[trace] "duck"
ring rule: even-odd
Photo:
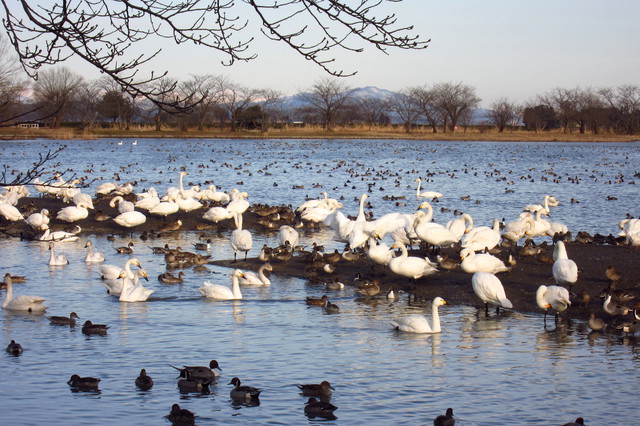
[[[619,304],[612,300],[613,295],[610,291],[605,298],[603,305],[603,309],[607,314],[616,316],[618,315],[623,316],[627,315],[630,310],[628,307]]]
[[[100,378],[88,377],[81,377],[77,374],[73,374],[67,383],[71,387],[83,389],[97,389],[101,380]]]
[[[251,234],[248,230],[242,229],[242,214],[238,212],[235,216],[236,228],[231,234],[230,241],[230,245],[234,252],[234,259],[233,263],[237,261],[237,251],[245,251],[245,256],[244,260],[246,261],[248,252],[252,247],[253,243],[253,239]]]
[[[171,232],[178,231],[181,227],[183,223],[181,219],[177,219],[172,221],[164,223],[160,228],[160,232]]]
[[[561,285],[568,284],[570,292],[572,285],[576,283],[578,278],[578,268],[576,263],[572,260],[568,258],[567,252],[564,244],[562,241],[558,241],[555,245],[553,255],[554,261],[552,269],[554,279],[557,285]]]
[[[182,368],[171,366],[172,367],[180,372],[179,377],[189,380],[208,385],[212,383],[220,376],[221,369],[217,360],[211,360],[208,367],[206,366],[183,366]]]
[[[16,356],[20,355],[23,351],[23,347],[18,343],[14,341],[16,340],[11,340],[9,344],[8,344],[6,348],[6,352],[12,355]]]
[[[440,297],[436,297],[432,303],[432,322],[430,325],[427,318],[423,315],[415,314],[402,317],[392,320],[390,324],[397,330],[405,332],[416,333],[441,333],[441,325],[438,310],[439,306],[446,305],[446,301]]]
[[[306,304],[312,306],[325,306],[328,300],[327,296],[323,295],[321,298],[317,298],[307,297],[306,300]]]
[[[74,327],[76,323],[76,319],[77,319],[81,318],[75,313],[77,312],[71,312],[69,316],[70,317],[58,316],[52,316],[48,317],[50,321],[50,324],[55,325],[61,325]]]
[[[93,324],[90,320],[86,320],[82,327],[82,333],[87,335],[94,334],[105,335],[110,327],[105,324]]]
[[[336,418],[334,412],[338,408],[332,404],[328,402],[319,401],[314,397],[310,397],[307,402],[304,409],[305,414],[310,418],[320,417],[331,420]]]
[[[212,240],[211,239],[207,239],[205,243],[194,243],[193,245],[196,250],[209,251],[210,251],[211,247]]]
[[[134,251],[133,246],[134,248],[134,243],[132,242],[130,242],[126,245],[128,246],[117,247],[113,249],[115,249],[117,253],[124,254],[133,254]]]
[[[195,415],[191,411],[182,408],[176,403],[172,405],[171,411],[166,417],[171,423],[175,425],[186,425],[195,424]]]
[[[203,297],[219,300],[237,300],[242,299],[242,294],[240,290],[239,283],[240,278],[244,277],[244,274],[241,270],[237,269],[232,272],[232,287],[230,288],[226,286],[218,284],[214,284],[206,280],[198,290]]]
[[[380,293],[379,280],[375,279],[369,282],[364,285],[362,285],[355,289],[356,292],[363,295],[367,297],[372,297],[376,296]]]
[[[608,280],[612,282],[616,282],[620,280],[622,277],[620,273],[619,273],[614,265],[608,265],[606,269],[605,270],[605,275]]]
[[[152,388],[154,383],[152,378],[151,377],[147,375],[146,369],[142,368],[139,375],[135,380],[135,386],[139,388],[141,390],[146,391]]]
[[[48,263],[51,266],[63,266],[69,264],[69,261],[65,255],[61,254],[56,255],[54,249],[54,242],[50,242],[49,247],[50,255]]]
[[[235,387],[230,391],[230,397],[235,400],[243,400],[248,401],[258,399],[262,389],[249,386],[241,386],[241,382],[238,377],[234,377],[229,383]]]
[[[399,241],[395,241],[391,247],[392,248],[401,248],[401,255],[391,259],[388,265],[390,270],[396,274],[417,280],[422,277],[434,274],[437,270],[433,263],[425,259],[412,256],[408,256],[408,252],[405,245]]]
[[[455,424],[455,420],[453,416],[453,409],[451,408],[447,408],[446,413],[443,415],[439,415],[435,418],[433,422],[434,426],[452,426]]]
[[[142,277],[148,281],[148,277],[146,271],[143,269],[139,269],[134,275],[133,279],[125,276],[121,273],[123,281],[121,291],[119,297],[119,301],[124,302],[138,302],[147,301],[151,294],[155,293],[155,290],[144,287],[135,276]]]
[[[86,245],[85,243],[85,248],[87,248],[87,254],[85,258],[85,262],[88,263],[97,263],[104,262],[105,260],[104,254],[98,251],[93,251],[92,248],[92,244],[90,240],[87,240]]]
[[[269,279],[265,275],[264,270],[273,271],[273,269],[270,263],[264,263],[258,270],[258,274],[251,271],[243,271],[244,277],[239,280],[239,285],[250,286],[269,286],[271,283]]]
[[[137,211],[134,210],[130,211],[124,212],[113,218],[114,222],[123,227],[130,228],[146,223],[147,218],[146,215]]]
[[[580,426],[584,425],[584,421],[583,417],[578,417],[574,420],[576,421],[566,423],[561,426]]]
[[[343,290],[345,286],[344,283],[340,282],[337,277],[336,279],[335,277],[334,281],[329,281],[324,283],[325,288],[332,290]]]
[[[602,319],[596,317],[595,313],[592,312],[589,317],[588,324],[589,328],[593,331],[599,331],[603,330],[606,326],[606,322]]]
[[[336,314],[340,312],[339,306],[329,301],[327,301],[327,302],[323,308],[327,314]]]
[[[164,283],[169,284],[182,284],[183,282],[183,278],[184,274],[181,270],[177,276],[173,275],[172,273],[168,272],[163,273],[158,276],[158,280]]]
[[[548,308],[553,308],[556,312],[556,320],[559,313],[565,311],[571,304],[569,292],[565,287],[551,285],[551,286],[540,285],[536,292],[536,301],[539,307],[545,311],[545,321]]]
[[[321,397],[327,397],[331,395],[333,390],[335,390],[328,381],[323,381],[319,384],[306,384],[296,385],[300,390],[302,394],[306,396]]]
[[[6,286],[6,292],[2,307],[4,309],[16,311],[25,311],[35,313],[40,313],[44,312],[49,308],[42,303],[46,301],[46,299],[38,296],[24,295],[20,295],[14,298],[13,295],[13,284],[10,273],[6,273],[4,277],[4,283]]]
[[[204,395],[210,394],[210,389],[209,384],[203,383],[193,380],[182,378],[180,378],[177,383],[177,386],[181,394],[182,393],[200,393]]]
[[[476,272],[472,277],[472,286],[475,293],[485,304],[485,312],[488,316],[488,305],[491,304],[496,306],[496,314],[498,314],[501,307],[510,309],[514,307],[511,302],[507,299],[503,285],[497,276],[492,273],[484,272]]]
[[[462,270],[467,273],[486,272],[494,274],[502,272],[509,271],[511,268],[507,266],[498,258],[488,253],[476,253],[472,248],[464,248],[460,254],[462,261],[460,265]]]

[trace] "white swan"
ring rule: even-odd
[[[94,209],[93,201],[90,195],[85,193],[80,192],[80,190],[74,194],[72,200],[76,206],[82,203],[83,204],[89,209]]]
[[[460,255],[462,260],[461,265],[461,269],[465,272],[469,273],[484,272],[488,272],[494,274],[511,270],[500,259],[488,253],[476,253],[472,248],[466,248],[461,251]]]
[[[107,182],[98,186],[96,190],[96,194],[99,195],[107,195],[114,191],[118,188],[118,185],[114,182]]]
[[[242,230],[242,214],[236,214],[235,219],[237,229],[232,232],[230,238],[230,243],[231,247],[234,251],[234,263],[237,259],[237,251],[245,251],[245,260],[246,260],[248,252],[252,247],[253,241],[251,233],[247,230]]]
[[[366,193],[361,195],[359,203],[359,209],[358,214],[355,220],[351,220],[340,211],[335,211],[326,217],[323,222],[324,224],[332,227],[336,233],[338,240],[346,242],[348,241],[357,224],[366,221],[366,217],[364,213],[364,203],[368,196]]]
[[[15,222],[20,220],[24,220],[23,216],[17,208],[7,202],[0,202],[0,216],[3,216],[7,221]]]
[[[3,309],[19,311],[38,312],[44,312],[48,307],[42,304],[46,299],[38,296],[22,295],[13,298],[13,282],[9,273],[6,273],[4,277],[4,282],[6,286],[6,292],[4,301],[2,305]]]
[[[278,239],[279,245],[284,245],[287,240],[291,245],[294,249],[298,244],[299,240],[299,232],[292,227],[288,225],[281,225],[278,235]]]
[[[212,201],[220,203],[229,203],[230,199],[229,195],[223,192],[217,190],[215,185],[209,185],[209,188],[201,192],[200,199],[204,201]]]
[[[44,225],[48,225],[50,221],[49,217],[49,212],[47,209],[43,209],[39,212],[33,213],[27,217],[26,221],[34,230],[38,230]]]
[[[218,206],[216,207],[211,207],[202,217],[202,219],[216,223],[223,220],[229,219],[234,217],[233,213],[229,212],[226,208]]]
[[[120,273],[124,271],[126,277],[132,278],[135,276],[131,270],[131,265],[141,267],[140,262],[134,258],[130,258],[125,264],[124,268],[119,267],[114,265],[106,264],[101,265],[99,271],[102,280],[111,280],[119,278]]]
[[[181,191],[178,195],[175,201],[178,205],[181,211],[188,212],[199,209],[203,207],[202,203],[196,199],[192,197],[186,197]]]
[[[85,262],[90,263],[95,263],[104,262],[105,259],[104,254],[98,251],[93,251],[92,246],[91,240],[87,240],[86,245],[85,243],[85,248],[87,248],[87,254],[85,258]]]
[[[372,236],[369,239],[369,248],[367,252],[367,256],[375,263],[387,266],[394,256],[394,251],[386,244],[382,243]]]
[[[254,272],[250,271],[243,271],[243,277],[240,277],[239,282],[240,285],[249,286],[269,286],[271,283],[269,279],[265,276],[264,271],[266,270],[271,271],[273,270],[271,264],[265,262],[258,270],[258,275]]]
[[[328,199],[328,195],[327,192],[322,192],[322,194],[324,198],[307,200],[298,206],[295,211],[299,213],[301,213],[306,210],[312,208],[318,207],[319,206],[321,202]]]
[[[565,245],[562,241],[557,241],[553,254],[554,261],[552,269],[554,280],[559,285],[568,284],[570,287],[577,282],[578,276],[578,268],[576,263],[568,257]]]
[[[550,211],[549,207],[555,207],[559,205],[559,203],[555,197],[549,195],[545,195],[543,199],[542,205],[540,204],[535,205],[531,204],[524,207],[523,211],[527,211],[535,214],[536,212],[540,211],[544,214],[549,215]]]
[[[228,211],[234,214],[241,214],[245,212],[250,206],[249,202],[244,199],[249,197],[248,196],[247,192],[239,192],[238,190],[234,190],[230,196],[232,201],[226,206]]]
[[[232,288],[218,284],[213,284],[206,280],[198,290],[204,297],[219,300],[235,300],[242,299],[242,296],[239,285],[239,279],[245,276],[241,270],[235,269],[232,274]]]
[[[160,199],[155,188],[151,187],[147,192],[140,193],[136,195],[137,201],[133,204],[136,208],[149,211],[148,210],[152,208],[156,205],[160,203]]]
[[[144,277],[148,282],[147,272],[143,269],[139,269],[134,275],[134,278],[123,276],[122,290],[119,297],[119,301],[123,302],[139,302],[148,300],[149,296],[156,290],[145,288],[135,277]]]
[[[78,234],[81,230],[80,226],[76,226],[77,231],[73,233],[64,231],[55,231],[51,232],[48,225],[45,224],[40,227],[41,232],[36,238],[37,240],[47,242],[47,241],[66,242],[70,242],[78,240]]]
[[[433,263],[425,259],[408,255],[406,247],[402,242],[395,242],[390,248],[400,248],[402,252],[401,256],[391,259],[388,264],[391,271],[399,275],[415,279],[419,279],[420,277],[430,275],[438,271]]]
[[[455,219],[449,220],[445,226],[445,228],[452,232],[456,237],[459,241],[465,233],[466,234],[472,230],[474,226],[473,218],[467,213],[463,213],[460,217]]]
[[[547,310],[550,308],[554,309],[557,313],[565,311],[571,304],[568,291],[566,288],[559,286],[549,286],[541,285],[536,292],[536,301],[539,307],[545,311],[545,320],[546,318]]]
[[[419,176],[418,178],[414,180],[418,182],[418,186],[416,192],[416,197],[419,198],[424,198],[433,200],[434,199],[443,197],[443,194],[433,191],[425,191],[421,193],[420,191],[421,187],[421,179]]]
[[[464,248],[470,248],[477,251],[480,250],[491,250],[499,244],[501,239],[500,226],[499,220],[494,218],[492,227],[481,226],[483,227],[474,228],[463,237],[461,241],[461,246]]]
[[[78,205],[74,206],[69,206],[62,209],[57,213],[56,218],[67,222],[73,222],[84,219],[88,218],[88,212],[87,205],[82,202]]]
[[[437,296],[432,303],[432,324],[430,325],[427,318],[423,315],[415,314],[402,317],[392,320],[390,324],[396,329],[401,331],[415,333],[441,333],[441,328],[438,307],[446,304],[445,300]]]
[[[134,210],[136,206],[132,202],[124,200],[124,198],[123,197],[118,195],[110,200],[109,205],[110,207],[115,208],[117,207],[118,211],[121,213],[129,212]]]
[[[162,201],[157,204],[148,210],[150,214],[167,217],[168,215],[173,214],[179,211],[179,207],[178,204],[172,201]]]
[[[63,266],[69,264],[69,262],[66,256],[62,254],[60,254],[56,255],[54,251],[54,242],[50,242],[49,247],[50,255],[48,263],[51,266]]]
[[[488,305],[491,304],[496,306],[496,312],[498,312],[499,308],[513,308],[512,303],[507,299],[504,288],[498,277],[491,273],[485,272],[477,272],[472,277],[472,286],[475,293],[485,304],[485,311],[488,315]]]
[[[416,234],[421,240],[430,245],[437,247],[441,247],[450,246],[458,242],[458,239],[452,231],[439,224],[430,221],[433,213],[432,207],[428,202],[424,202],[420,205],[420,209],[427,208],[427,212],[426,214],[421,210],[416,213],[416,218],[414,222],[414,229]]]
[[[145,223],[147,219],[143,213],[136,211],[127,211],[117,216],[113,219],[118,225],[129,228],[137,226]]]
[[[517,244],[519,240],[523,238],[526,235],[530,235],[535,229],[535,224],[532,215],[529,213],[521,213],[519,218],[515,220],[506,223],[505,227],[502,233],[502,237],[512,242]]]

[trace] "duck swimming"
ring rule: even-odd
[[[62,325],[74,327],[76,323],[76,319],[80,318],[75,312],[71,312],[69,316],[70,317],[58,316],[52,316],[48,317],[50,321],[50,324],[55,325]]]
[[[82,333],[87,335],[92,334],[96,334],[103,335],[107,334],[107,331],[110,327],[105,324],[93,324],[90,320],[86,320],[82,327]]]
[[[23,349],[21,345],[13,340],[11,340],[11,341],[6,348],[6,352],[12,355],[16,356],[20,355],[23,351]]]

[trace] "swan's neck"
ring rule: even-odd
[[[242,230],[243,222],[242,214],[236,214],[235,219],[237,230],[241,231]]]
[[[357,217],[357,221],[363,221],[365,220],[364,211],[364,203],[367,197],[366,195],[362,195],[360,201],[359,208],[359,212]]]
[[[462,217],[466,224],[465,231],[467,233],[473,229],[474,225],[472,217],[468,214],[466,214],[466,213],[462,215]]]
[[[264,273],[265,268],[266,270],[266,266],[263,265],[263,266],[259,268],[258,272],[259,278],[262,283],[265,283],[270,282]]]
[[[132,263],[131,261],[127,261],[127,262],[125,265],[126,278],[134,278],[134,274],[131,270],[130,267]]]
[[[401,254],[400,258],[405,259],[408,257],[408,251],[405,245],[404,244],[400,244]]]
[[[421,179],[417,179],[418,183],[417,190],[416,189],[416,194],[419,198],[420,194],[421,184]]]
[[[433,303],[432,312],[432,331],[435,332],[439,332],[441,331],[440,318],[439,319],[438,305],[434,304]]]
[[[8,281],[6,291],[5,298],[2,305],[2,308],[4,308],[9,304],[12,299],[12,283]]]
[[[243,298],[242,297],[242,296],[239,284],[239,279],[235,274],[232,278],[232,290],[234,298],[239,299]]]

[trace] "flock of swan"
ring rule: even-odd
[[[472,288],[487,310],[489,305],[509,309],[513,307],[497,274],[511,270],[512,264],[493,255],[491,251],[506,240],[516,244],[522,239],[566,234],[569,230],[565,224],[544,219],[559,202],[552,196],[546,195],[539,204],[526,205],[520,217],[506,223],[503,230],[497,218],[490,226],[475,226],[472,217],[465,213],[443,225],[434,221],[432,202],[445,196],[437,191],[421,191],[421,179],[417,178],[416,198],[420,203],[414,213],[389,213],[375,220],[368,220],[364,210],[367,194],[361,196],[357,215],[352,219],[342,212],[342,203],[323,192],[323,198],[307,200],[296,208],[296,214],[302,222],[321,224],[334,229],[336,240],[347,244],[348,252],[363,250],[371,261],[388,269],[396,275],[414,280],[437,273],[444,267],[440,255],[437,262],[425,257],[409,255],[407,246],[422,242],[435,251],[456,245],[460,247],[460,269],[472,275]],[[243,227],[243,214],[249,209],[248,194],[235,189],[227,193],[217,190],[214,185],[203,191],[196,187],[185,189],[182,178],[189,173],[182,171],[179,175],[179,187],[170,187],[162,198],[154,188],[135,194],[132,184],[105,183],[96,188],[96,196],[111,197],[109,205],[120,213],[112,220],[122,227],[133,228],[144,223],[148,214],[166,217],[179,211],[194,212],[204,208],[207,201],[216,203],[200,216],[203,221],[218,222],[232,218],[236,226],[228,238],[236,262],[238,252],[244,252],[244,260],[253,247],[252,233]],[[64,266],[70,261],[63,255],[55,253],[55,242],[76,241],[81,231],[78,225],[73,232],[49,230],[50,214],[45,208],[24,218],[15,206],[20,198],[29,194],[25,187],[10,187],[1,195],[0,214],[8,221],[23,220],[37,232],[36,240],[49,241],[49,266]],[[578,278],[578,266],[568,256],[564,244],[560,239],[555,245],[552,271],[556,286],[541,285],[536,293],[536,303],[546,313],[549,308],[557,313],[565,311],[571,304],[569,291]],[[147,301],[154,291],[143,286],[141,278],[148,281],[147,273],[133,257],[122,267],[111,265],[100,265],[100,275],[108,292],[124,302]],[[37,191],[73,204],[59,210],[56,214],[57,220],[71,223],[87,218],[93,207],[93,198],[74,186],[80,181],[65,182],[58,175],[52,184],[34,183]],[[264,271],[273,269],[265,258],[265,263],[258,272],[237,270],[231,272],[231,287],[206,281],[198,290],[203,297],[221,300],[242,299],[240,285],[255,286],[271,285]],[[424,316],[394,319],[391,324],[399,330],[417,333],[433,333],[441,331],[437,308],[447,303],[441,297],[433,301],[432,324]],[[35,311],[43,310],[42,300],[33,296],[12,298],[11,277],[4,277],[8,290],[2,308]],[[300,238],[298,231],[290,225],[281,225],[278,234],[279,251],[292,257]],[[626,219],[620,222],[621,233],[632,246],[640,239],[640,219]],[[87,241],[86,263],[100,263],[106,261],[103,254],[93,250],[91,241]],[[389,235],[394,242],[388,246],[383,240]],[[133,247],[123,247],[123,253],[133,253]],[[332,264],[326,263],[323,270],[331,272]],[[130,270],[133,265],[140,267],[135,273]]]

